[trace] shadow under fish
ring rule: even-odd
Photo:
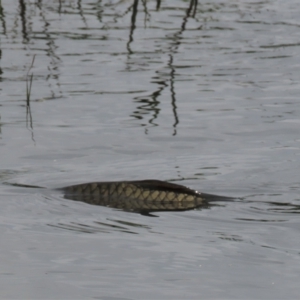
[[[222,201],[233,201],[233,198],[202,193],[184,186],[172,183],[156,180],[142,180],[140,181],[99,182],[80,184],[64,187],[58,190],[64,191],[64,198],[66,199],[84,202],[91,204],[104,206],[146,214],[159,211],[178,211],[191,210],[197,208],[207,207],[211,202]]]

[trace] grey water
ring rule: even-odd
[[[75,1],[1,0],[0,5],[0,293],[1,299],[249,299],[298,299],[300,268],[300,183],[299,179],[300,161],[300,40],[299,1],[268,0],[152,1],[127,0],[121,1]],[[153,217],[67,200],[53,188],[93,181],[137,180],[156,179],[175,182],[206,193],[237,197],[236,201],[184,212],[157,212]],[[32,74],[32,84],[29,103],[26,102],[26,87]],[[20,187],[16,185],[42,186],[46,189]]]

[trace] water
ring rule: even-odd
[[[198,2],[174,1],[10,1],[1,1],[0,22],[1,33],[0,88],[0,162],[1,298],[12,299],[173,299],[284,299],[298,298],[300,265],[299,258],[299,126],[300,106],[298,98],[300,89],[299,54],[300,38],[298,13],[300,5],[297,1],[216,1]],[[204,192],[243,198],[234,202],[194,211],[155,213],[155,218],[66,200],[52,188],[92,181],[149,179],[171,180]],[[29,111],[26,107],[26,76],[34,55],[33,79]],[[10,185],[15,183],[42,186],[48,189],[24,188]]]

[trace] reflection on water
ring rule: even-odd
[[[0,1],[0,19],[2,26],[2,32],[5,36],[6,34],[6,26],[5,17],[4,10],[2,5],[2,1]],[[0,67],[0,76],[2,73],[2,71]],[[0,60],[1,58],[1,48],[0,50]]]
[[[300,205],[294,204],[295,203],[281,202],[275,202],[269,201],[271,202],[264,202],[269,206],[270,206],[267,210],[268,212],[277,213],[288,213],[286,214],[292,213],[299,214],[300,212]],[[272,196],[271,197],[272,199]]]
[[[59,222],[55,224],[46,224],[51,227],[83,233],[108,233],[117,232],[133,234],[141,234],[145,231],[142,230],[151,231],[151,226],[134,222],[124,220],[120,220],[111,218],[105,218],[105,221],[98,221],[100,220],[95,221],[91,224],[75,222],[63,223]]]
[[[23,40],[23,44],[25,44],[30,48],[32,44],[40,39],[46,40],[45,46],[46,45],[45,51],[47,56],[50,60],[47,66],[48,73],[45,79],[48,83],[49,89],[52,96],[44,97],[44,99],[57,99],[62,97],[62,92],[60,88],[59,78],[60,74],[59,66],[61,61],[60,57],[56,53],[56,49],[58,48],[56,45],[56,39],[50,32],[51,21],[47,20],[47,11],[45,11],[44,4],[40,1],[33,3],[28,3],[23,0],[19,0],[19,13],[21,21],[21,29]],[[36,7],[38,11],[42,25],[41,24],[42,29],[35,30],[33,25],[31,19],[36,13]],[[16,15],[16,27],[18,19]],[[35,78],[39,75],[37,74],[33,77]],[[59,2],[61,6],[61,1],[59,1]],[[26,9],[28,5],[29,9]],[[34,97],[34,91],[32,96]]]
[[[59,223],[55,224],[47,224],[48,226],[61,229],[68,230],[80,233],[110,233],[113,231],[132,234],[138,234],[138,232],[135,232],[129,229],[129,227],[121,226],[107,222],[107,223],[96,221],[94,222],[97,225],[90,225],[79,223],[71,222],[68,224]],[[140,225],[141,228],[145,225]],[[135,224],[136,227],[139,224]]]
[[[60,76],[61,70],[60,72],[61,59],[56,53],[57,48],[55,35],[51,34],[51,22],[47,18],[47,11],[45,11],[42,2],[37,2],[37,6],[39,10],[39,13],[42,19],[43,28],[42,32],[38,31],[33,31],[32,34],[38,38],[46,40],[46,49],[45,49],[47,57],[51,60],[49,61],[47,67],[48,73],[46,79],[48,83],[49,88],[51,95],[43,99],[50,99],[50,100],[62,98],[63,94],[61,88],[60,80]]]
[[[136,17],[138,10],[138,4],[139,0],[134,0],[134,1],[133,5],[128,8],[127,11],[130,11],[132,9],[131,25],[130,28],[129,40],[127,44],[127,49],[129,54],[130,54],[134,53],[132,52],[130,44],[133,42],[133,37],[134,31],[136,27],[135,23],[136,21]],[[145,11],[145,15],[147,13],[146,9]]]
[[[23,43],[25,43],[25,44],[29,42],[28,35],[27,21],[26,12],[26,5],[24,1],[25,0],[19,0],[20,10],[20,15],[22,27]]]
[[[171,126],[173,127],[173,136],[177,135],[177,128],[179,124],[179,118],[176,95],[176,65],[174,56],[177,52],[182,40],[182,35],[186,29],[186,25],[189,18],[195,18],[197,10],[198,0],[191,0],[184,16],[179,30],[172,34],[168,34],[166,41],[168,45],[164,46],[164,53],[168,55],[168,60],[163,70],[160,65],[158,69],[153,70],[155,74],[149,83],[158,85],[158,88],[150,94],[134,97],[132,100],[138,104],[135,110],[129,115],[140,121],[140,125],[145,127],[145,134],[153,126],[158,126],[157,120],[161,110],[162,92],[169,86],[170,102],[174,121]],[[62,58],[56,53],[59,36],[51,30],[52,22],[48,16],[50,6],[40,1],[33,3],[28,3],[23,0],[19,0],[19,14],[21,21],[22,42],[29,47],[39,40],[45,40],[45,49],[46,55],[49,59],[47,67],[48,73],[45,79],[47,80],[51,96],[43,96],[43,100],[52,99],[58,99],[64,96],[61,89],[60,76],[61,72],[60,69]],[[129,37],[126,46],[128,54],[128,61],[139,52],[132,49],[134,42],[134,32],[135,32],[138,14],[140,12],[144,12],[144,25],[145,29],[151,17],[151,13],[147,7],[147,1],[142,1],[142,6],[139,11],[139,0],[133,0],[132,4],[125,8],[122,12],[118,12],[115,17],[114,22],[121,18],[125,18],[130,11],[131,15],[129,30]],[[104,25],[104,29],[109,26],[109,22],[103,22],[103,15],[106,9],[115,10],[121,3],[111,4],[103,6],[101,2],[97,2],[94,7],[99,22]],[[58,1],[57,13],[67,15],[71,12],[67,9],[74,9],[74,6]],[[89,27],[86,19],[84,15],[85,11],[80,0],[75,7],[87,29]],[[35,14],[38,9],[42,30],[36,30],[34,24],[31,19]],[[2,22],[4,35],[6,31],[4,10],[1,5],[0,15]],[[31,130],[33,126],[30,107],[27,105],[26,117],[26,121],[29,115]],[[39,88],[33,84],[32,98],[30,102],[38,100],[35,96],[37,88]],[[156,1],[156,12],[159,13],[161,6],[161,1]],[[41,75],[35,72],[34,76],[34,80]],[[16,31],[18,18],[16,15],[15,21]],[[62,11],[62,4],[66,9]],[[144,63],[148,64],[148,57]],[[84,34],[80,39],[85,39]],[[141,120],[146,119],[146,122]]]
[[[32,61],[31,66],[30,66],[26,75],[26,124],[27,130],[28,128],[31,133],[31,137],[33,142],[35,143],[33,128],[33,123],[32,118],[30,98],[31,96],[32,83],[33,79],[33,73],[29,74],[34,64],[35,56],[34,54]]]
[[[158,117],[161,109],[159,108],[160,102],[158,99],[166,87],[170,87],[171,103],[172,108],[172,112],[174,116],[174,122],[172,126],[174,127],[173,135],[176,135],[176,128],[179,123],[179,119],[177,111],[176,101],[175,84],[175,69],[173,65],[173,55],[169,54],[168,68],[170,69],[169,74],[165,72],[162,73],[158,71],[156,76],[151,79],[154,79],[150,82],[156,84],[160,87],[149,96],[135,97],[134,100],[136,103],[140,103],[142,105],[137,106],[137,110],[133,112],[132,116],[139,120],[143,120],[147,114],[151,114],[151,116],[147,123],[141,123],[141,126],[145,126],[145,134],[147,134],[149,129],[149,123],[150,127],[159,125],[155,121]],[[169,78],[165,79],[168,75],[169,75]]]
[[[172,111],[174,117],[173,130],[173,136],[175,136],[177,132],[176,128],[179,123],[179,119],[177,111],[175,86],[176,78],[176,68],[174,62],[174,55],[177,52],[178,48],[181,44],[182,35],[186,28],[186,25],[189,17],[195,18],[198,2],[197,0],[191,0],[189,8],[187,9],[181,25],[181,29],[171,35],[168,35],[168,40],[170,44],[166,49],[165,53],[168,53],[169,58],[166,69],[165,71],[157,70],[155,71],[156,75],[152,79],[151,83],[155,83],[160,87],[150,95],[146,96],[134,97],[135,102],[142,104],[137,106],[137,110],[133,112],[132,116],[140,120],[144,119],[147,114],[153,115],[148,119],[148,123],[141,123],[141,126],[145,126],[145,134],[147,134],[150,127],[159,125],[155,121],[158,117],[160,110],[159,106],[160,104],[159,98],[166,87],[170,87],[170,92]],[[137,10],[136,8],[133,13],[130,38],[128,44],[130,44],[133,40],[132,35],[135,25]],[[160,6],[160,2],[157,0],[157,10]],[[128,53],[133,53],[129,48]],[[149,13],[145,9],[145,15]],[[137,6],[138,0],[135,2]]]

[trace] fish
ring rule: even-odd
[[[64,198],[70,200],[79,201],[94,205],[106,206],[123,210],[144,213],[163,211],[180,211],[189,210],[202,207],[207,207],[211,201],[227,201],[233,198],[202,193],[181,185],[159,180],[140,180],[138,181],[122,181],[100,182],[93,182],[68,186],[59,189],[64,192]]]

